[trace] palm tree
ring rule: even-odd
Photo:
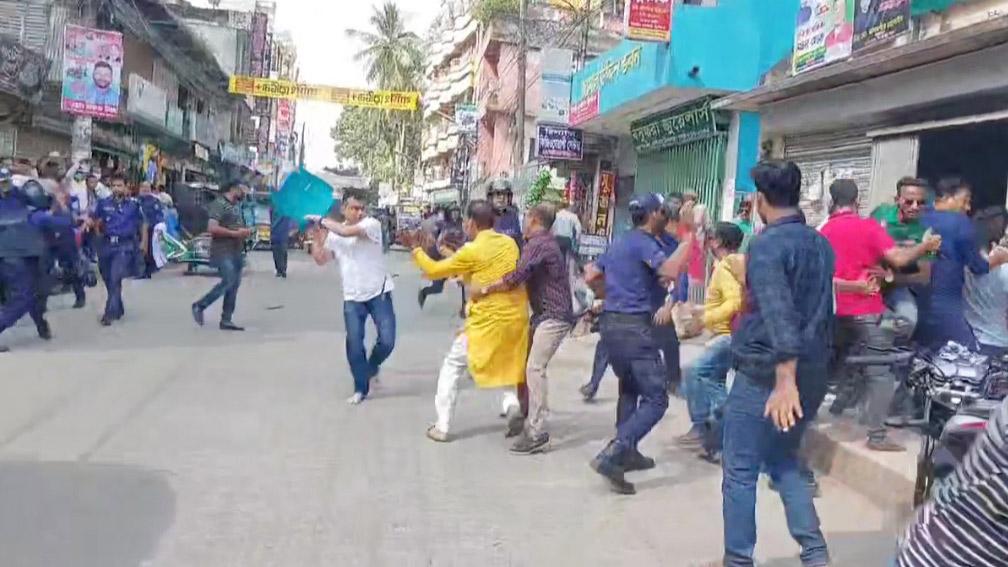
[[[375,7],[369,21],[372,27],[371,31],[347,29],[347,36],[362,43],[364,47],[353,56],[356,61],[364,63],[367,81],[380,89],[397,90],[415,90],[420,84],[423,74],[423,58],[420,38],[414,33],[407,30],[401,12],[394,1],[388,0],[381,8]]]

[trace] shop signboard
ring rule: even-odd
[[[168,102],[166,92],[140,76],[134,73],[129,75],[129,93],[126,106],[127,114],[133,118],[137,118],[161,128],[165,128]]]
[[[578,241],[578,254],[585,257],[598,257],[605,253],[609,244],[609,238],[605,235],[582,234]]]
[[[673,0],[627,0],[625,10],[625,36],[629,39],[644,41],[669,42],[670,38],[673,6]]]
[[[229,93],[234,94],[277,99],[304,100],[312,100],[340,104],[347,106],[411,111],[417,109],[419,105],[420,93],[412,91],[377,91],[308,84],[276,79],[259,78],[248,76],[230,76]]]
[[[594,227],[594,233],[597,235],[604,235],[608,236],[611,216],[612,204],[615,198],[615,187],[616,177],[614,172],[610,171],[601,171],[599,178],[599,190]]]
[[[67,24],[64,30],[64,45],[61,98],[61,111],[80,116],[87,116],[100,119],[113,119],[118,117],[122,82],[123,48],[122,34],[112,31],[100,30]]]
[[[541,124],[537,126],[537,154],[540,159],[549,160],[565,160],[580,161],[583,157],[583,131],[565,127]]]
[[[256,143],[260,160],[264,159],[269,150],[271,124],[270,122],[270,118],[266,116],[259,117],[259,123],[256,136]]]
[[[222,142],[219,147],[219,151],[222,161],[238,165],[242,165],[248,167],[251,163],[251,156],[247,149],[230,143]]]
[[[631,134],[635,148],[638,153],[646,153],[705,138],[717,132],[714,111],[710,108],[710,99],[702,99],[701,101],[690,103],[660,114],[636,121],[631,124]]]
[[[460,133],[466,136],[475,136],[477,133],[477,126],[479,118],[479,112],[478,107],[474,104],[457,104],[455,110],[455,123]]]
[[[198,159],[205,161],[209,161],[210,157],[209,150],[205,147],[198,143],[194,143],[193,146],[194,156]]]
[[[796,26],[794,50],[792,60],[794,75],[817,67],[843,59],[851,55],[854,32],[854,3],[861,0],[801,0]]]
[[[859,51],[883,43],[909,31],[911,4],[910,0],[855,0],[853,51]]]
[[[600,111],[600,93],[597,91],[575,104],[571,106],[569,118],[569,125],[576,126],[598,116]]]

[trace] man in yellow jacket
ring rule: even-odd
[[[721,221],[715,225],[713,235],[708,240],[709,248],[716,260],[706,294],[703,316],[704,326],[714,335],[705,346],[704,353],[685,371],[684,388],[692,426],[688,432],[676,440],[681,447],[699,449],[708,438],[715,411],[722,407],[727,397],[726,379],[731,363],[731,324],[743,307],[744,271],[744,256],[737,253],[744,240],[744,233],[736,224]]]
[[[529,335],[528,297],[523,285],[467,304],[464,330],[457,335],[444,360],[439,376],[435,401],[437,422],[427,430],[428,437],[439,442],[449,441],[450,424],[457,398],[459,381],[468,373],[479,388],[511,388],[505,395],[504,405],[510,425],[520,426],[524,419],[514,387],[524,382]],[[461,276],[467,285],[483,288],[495,283],[516,269],[520,251],[512,238],[494,231],[495,214],[491,205],[486,200],[475,200],[469,204],[464,229],[470,241],[450,256],[440,261],[432,260],[420,246],[413,246],[412,257],[427,278],[434,280]]]

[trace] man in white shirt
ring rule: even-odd
[[[354,406],[360,403],[369,395],[370,382],[379,372],[380,365],[392,354],[395,345],[396,323],[392,298],[393,282],[385,267],[382,240],[382,229],[380,221],[366,215],[366,203],[362,194],[348,189],[344,195],[342,212],[346,221],[341,223],[329,218],[310,215],[305,219],[318,225],[313,233],[312,256],[319,266],[335,259],[339,264],[344,295],[344,316],[346,331],[346,352],[355,387],[355,393],[346,401]],[[377,340],[369,356],[364,345],[366,319],[370,316],[377,330]]]

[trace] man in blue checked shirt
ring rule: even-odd
[[[800,546],[803,567],[821,567],[829,564],[829,555],[813,501],[812,490],[799,464],[798,451],[803,433],[824,398],[833,327],[833,296],[834,254],[828,241],[805,223],[798,207],[802,175],[795,163],[775,160],[761,162],[751,171],[757,190],[755,205],[767,228],[751,242],[747,258],[745,291],[748,308],[731,340],[736,377],[724,408],[723,451],[723,508],[725,549],[724,566],[752,567],[756,536],[756,502],[757,480],[762,469],[768,472],[783,501],[790,533]]]

